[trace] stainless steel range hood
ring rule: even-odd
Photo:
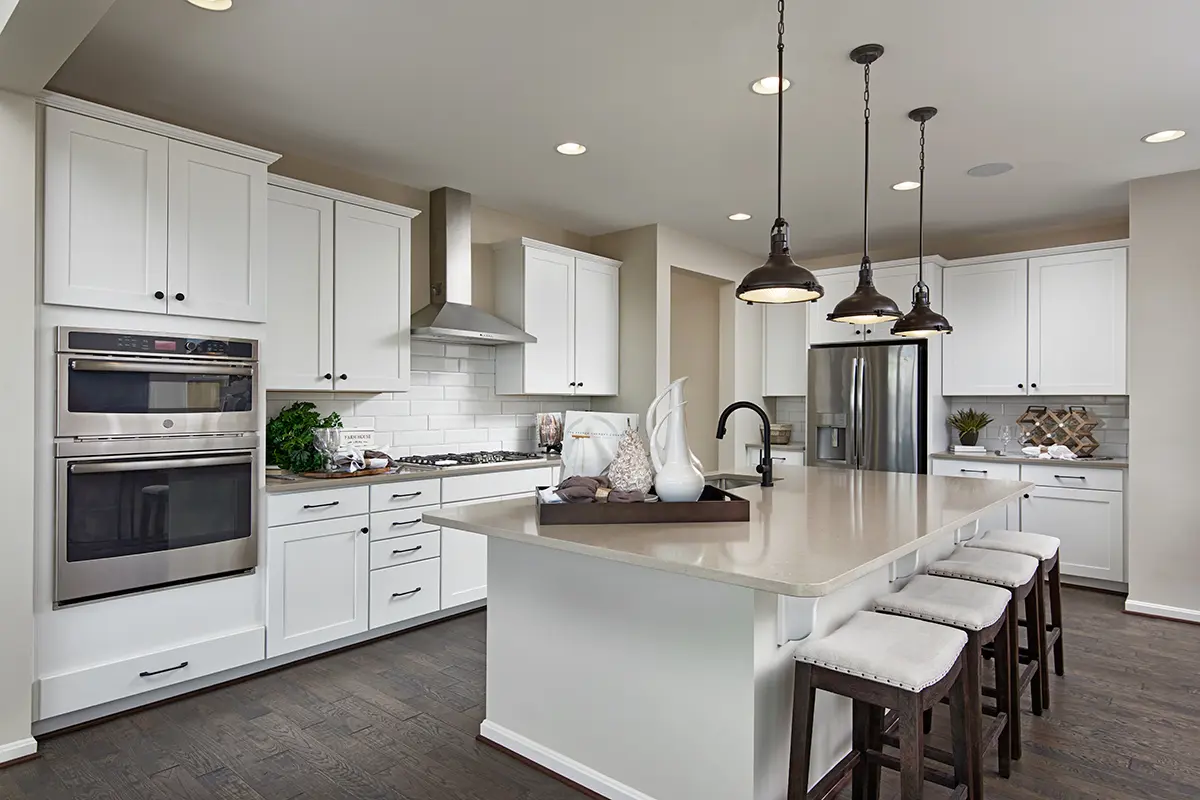
[[[517,327],[491,314],[471,306],[471,194],[444,187],[431,192],[429,214],[431,303],[413,314],[411,320],[411,339],[445,342],[487,344],[534,343],[536,338]]]

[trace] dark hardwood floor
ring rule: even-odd
[[[1,800],[164,800],[168,799],[341,800],[345,798],[439,800],[573,800],[584,795],[477,742],[474,737],[483,716],[486,614],[480,612],[42,741],[40,759],[0,770]],[[1200,627],[1123,615],[1118,597],[1067,589],[1067,677],[1052,680],[1053,708],[1041,720],[1025,714],[1026,750],[1008,782],[994,776],[995,758],[988,757],[987,797],[999,800],[1194,800],[1200,797]],[[887,780],[884,797],[894,797],[896,782]],[[944,797],[944,791],[930,785],[927,797]],[[934,737],[949,729],[941,718]]]

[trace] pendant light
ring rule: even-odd
[[[823,296],[824,290],[812,273],[794,262],[790,255],[789,236],[789,225],[782,215],[783,106],[784,18],[784,0],[778,0],[778,82],[777,168],[777,217],[772,228],[770,254],[763,265],[746,274],[736,291],[736,297],[749,303],[770,303],[774,304],[810,302]]]
[[[850,54],[850,59],[864,67],[864,151],[863,206],[863,255],[859,273],[859,284],[851,295],[839,302],[827,317],[829,321],[853,324],[873,324],[895,320],[901,317],[901,311],[895,302],[878,291],[873,284],[872,264],[868,252],[868,224],[870,161],[870,94],[869,90],[870,66],[884,53],[884,48],[877,44],[866,44],[855,48]]]
[[[910,111],[909,118],[920,124],[919,199],[918,249],[919,274],[917,283],[914,287],[912,309],[903,317],[897,321],[891,330],[893,335],[912,338],[927,338],[941,334],[951,333],[953,329],[947,319],[930,308],[930,293],[928,285],[923,281],[923,197],[925,185],[925,131],[927,121],[936,115],[937,109],[933,107],[922,107]]]

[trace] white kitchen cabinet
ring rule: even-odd
[[[911,310],[913,289],[918,279],[918,265],[912,264],[887,268],[877,268],[874,272],[874,280],[876,288],[881,294],[892,299],[897,305],[902,314]],[[864,326],[864,336],[867,341],[891,340],[911,343],[912,339],[892,335],[891,329],[895,322],[889,321]],[[926,264],[926,279],[931,289],[931,307],[935,310],[940,310],[940,292],[934,289],[939,268],[933,265]]]
[[[763,396],[805,396],[807,391],[808,327],[810,303],[794,303],[790,304],[762,304],[763,318]]]
[[[46,303],[156,313],[166,312],[167,270],[167,235],[168,139],[151,133],[50,107],[45,115],[44,180],[44,299]]]
[[[619,262],[526,239],[496,247],[496,314],[536,337],[537,343],[497,346],[496,394],[615,395],[618,390],[619,306]]]
[[[1121,583],[1126,581],[1124,558],[1124,517],[1122,492],[1042,486],[1037,485],[1022,497],[1020,507],[1022,530],[1050,535],[1060,538],[1060,562],[1063,576],[1075,576]]]
[[[1012,463],[995,463],[966,460],[954,460],[932,459],[932,474],[937,476],[979,479],[1020,480],[1020,465]],[[978,533],[982,534],[990,530],[1020,530],[1020,506],[1016,499],[1003,506],[990,510],[981,517],[978,524]],[[969,536],[969,529],[963,536]]]
[[[267,656],[271,657],[329,642],[366,631],[368,623],[369,541],[369,516],[359,515],[269,528],[267,562]]]
[[[943,338],[943,394],[976,396],[1023,395],[1027,393],[1027,260],[1015,259],[946,269],[942,274],[944,314],[953,326],[953,333]]]
[[[266,321],[266,168],[278,155],[71,98],[49,95],[41,100],[45,104],[44,191],[44,298],[47,303],[256,322]]]
[[[263,383],[270,390],[323,390],[333,386],[334,250],[334,200],[307,193],[272,185],[268,192],[268,282],[272,297],[267,309],[267,324],[262,338],[260,363]]]
[[[1127,283],[1126,248],[1110,249],[1033,258],[1029,259],[1028,371],[1030,394],[1057,395],[1069,394],[1114,395],[1126,393]]]
[[[820,272],[815,275],[825,291],[824,296],[809,304],[808,318],[809,324],[809,343],[814,344],[861,342],[864,337],[864,326],[828,321],[827,316],[841,300],[853,293],[858,283],[857,266],[853,270],[843,269],[836,272]]]
[[[168,314],[254,322],[266,322],[267,235],[266,164],[184,142],[169,142],[168,242],[167,299]]]

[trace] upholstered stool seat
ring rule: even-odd
[[[1037,558],[1041,561],[1052,559],[1059,553],[1060,541],[1057,537],[1041,534],[1022,531],[1000,530],[989,530],[982,535],[964,543],[966,547],[987,549],[1017,553]]]
[[[1037,559],[1022,554],[976,548],[958,547],[947,559],[932,563],[927,570],[929,575],[970,580],[1011,589],[1020,587],[1027,583],[1037,574],[1040,564]]]
[[[875,610],[920,619],[971,631],[980,631],[996,623],[1005,613],[1011,596],[1010,592],[1002,588],[975,582],[925,575],[919,575],[912,578],[902,591],[876,598]]]

